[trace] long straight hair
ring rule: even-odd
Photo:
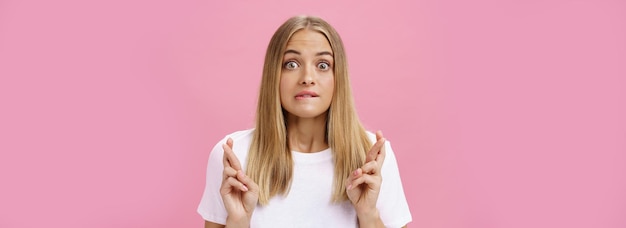
[[[334,177],[332,195],[332,202],[341,202],[347,200],[345,181],[349,176],[351,172],[364,164],[366,153],[372,144],[356,113],[348,76],[347,62],[344,47],[340,37],[334,28],[325,21],[319,18],[310,16],[297,16],[289,19],[277,29],[270,41],[266,53],[258,100],[255,128],[246,166],[246,174],[260,186],[259,201],[260,205],[267,205],[272,197],[278,194],[288,194],[293,174],[293,162],[287,139],[286,118],[280,100],[279,90],[283,56],[288,41],[295,32],[305,29],[320,32],[328,39],[334,55],[334,75],[335,87],[333,97],[327,114],[326,133],[326,139],[333,153],[334,171]]]

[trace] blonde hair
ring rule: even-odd
[[[289,19],[279,27],[270,40],[266,53],[257,107],[256,124],[246,166],[246,174],[260,186],[259,201],[260,205],[267,205],[272,196],[288,193],[293,175],[293,163],[287,139],[286,121],[280,100],[279,88],[283,57],[287,43],[293,34],[300,30],[307,29],[319,32],[326,36],[332,49],[334,57],[334,73],[335,87],[333,97],[327,114],[326,139],[333,153],[333,160],[335,165],[332,198],[333,203],[347,200],[345,181],[351,172],[364,164],[366,152],[372,145],[356,113],[349,82],[346,56],[343,44],[339,35],[332,26],[320,18],[309,16],[297,16]]]

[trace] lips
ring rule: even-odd
[[[312,91],[303,91],[296,94],[295,98],[298,99],[311,98],[318,97],[320,96],[316,93]]]

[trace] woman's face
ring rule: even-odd
[[[280,96],[282,107],[290,114],[300,118],[314,118],[326,113],[330,106],[334,90],[334,61],[332,49],[326,37],[321,33],[314,31],[303,29],[293,34],[287,44],[285,52],[283,56],[282,68],[280,80]]]

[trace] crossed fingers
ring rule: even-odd
[[[227,141],[227,143],[222,146],[224,151],[223,160],[224,169],[223,172],[223,177],[222,190],[228,191],[232,188],[238,189],[241,191],[248,191],[248,188],[245,183],[249,182],[249,178],[243,173],[241,164],[232,150],[233,144],[233,140],[229,138]]]
[[[370,185],[374,185],[372,187],[379,186],[380,184],[379,178],[381,178],[380,171],[386,155],[384,145],[386,141],[381,131],[378,131],[376,134],[377,141],[366,155],[366,160],[364,165],[353,172],[347,180],[348,184],[347,188],[348,190],[353,188],[364,183]]]

